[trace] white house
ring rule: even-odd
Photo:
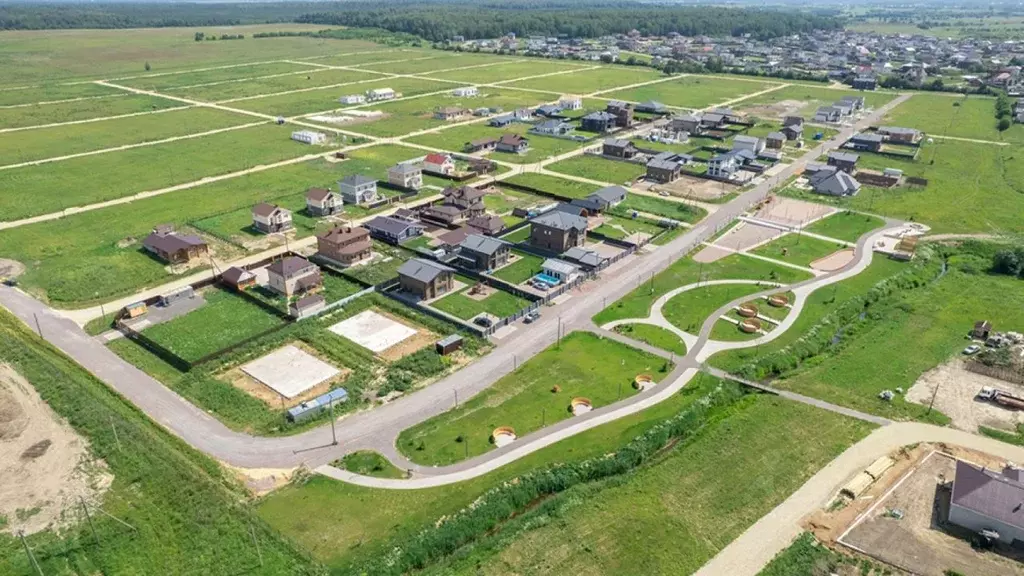
[[[388,182],[403,188],[417,190],[421,188],[423,183],[422,176],[422,170],[419,166],[409,163],[400,163],[388,169]]]
[[[291,211],[270,203],[259,203],[252,208],[251,215],[252,213],[253,228],[262,233],[267,234],[283,232],[293,229],[292,215]]]
[[[563,95],[559,101],[559,106],[565,110],[578,110],[583,108],[583,101],[582,97],[575,95]]]
[[[456,166],[454,161],[451,155],[437,153],[428,154],[424,159],[423,164],[423,171],[439,174],[450,175],[454,174]]]
[[[563,260],[552,258],[548,258],[543,262],[541,267],[544,274],[557,279],[563,283],[571,281],[579,271],[579,267]]]
[[[477,87],[473,86],[465,87],[453,89],[452,95],[456,97],[474,97],[478,96],[479,92]]]
[[[345,204],[353,204],[358,205],[372,202],[377,199],[377,180],[358,174],[354,174],[346,177],[338,182],[339,190]]]
[[[311,145],[322,145],[327,143],[327,135],[323,133],[309,130],[303,130],[301,131],[296,131],[291,134],[291,139],[303,143]]]
[[[733,150],[749,150],[756,154],[760,153],[765,147],[765,141],[756,137],[744,135],[737,135],[733,140]]]
[[[374,101],[389,100],[395,98],[396,94],[394,90],[390,88],[382,88],[378,89],[366,90],[366,99],[369,101]]]
[[[366,102],[366,96],[359,94],[352,94],[339,97],[339,102],[344,105],[354,105],[361,104]]]

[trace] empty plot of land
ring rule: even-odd
[[[265,95],[283,92],[344,84],[382,78],[377,74],[357,71],[319,68],[301,73],[244,81],[234,81],[189,87],[176,88],[161,91],[165,94],[207,101],[216,101]]]
[[[370,63],[360,68],[394,74],[421,74],[433,71],[485,64],[496,64],[502,61],[514,61],[514,59],[497,57],[485,54],[456,54],[435,51],[431,53],[432,57],[424,59],[411,59],[394,62],[387,62],[378,64]]]
[[[95,99],[54,104],[47,104],[24,107],[0,109],[0,129],[20,128],[92,119],[138,113],[185,106],[182,102],[145,95],[128,95],[123,97]]]
[[[317,70],[316,66],[284,62],[272,62],[272,63],[237,66],[226,68],[218,68],[201,71],[151,75],[122,80],[115,80],[116,84],[137,88],[156,91],[172,88],[217,82],[221,82],[296,72]]]
[[[687,76],[679,79],[604,94],[605,97],[637,102],[652,100],[659,101],[670,106],[689,108],[703,108],[767,89],[778,84],[763,83],[698,76]]]
[[[762,206],[755,214],[757,218],[786,226],[793,226],[802,225],[823,217],[835,211],[832,207],[816,203],[777,196]]]
[[[931,406],[951,418],[953,427],[972,433],[977,432],[980,426],[1011,432],[1015,432],[1018,425],[1024,423],[1024,412],[1007,408],[995,403],[977,399],[977,393],[985,386],[1001,390],[1024,398],[1024,387],[967,370],[962,359],[954,358],[922,374],[905,395],[908,401]]]
[[[442,90],[451,86],[451,84],[411,78],[396,78],[359,84],[348,88],[328,88],[283,95],[249,99],[233,103],[232,107],[271,115],[296,116],[347,107],[339,103],[339,97],[348,94],[361,94],[371,89],[390,88],[406,97]]]
[[[0,106],[11,106],[64,100],[78,98],[84,98],[121,95],[125,95],[123,91],[98,84],[90,83],[68,85],[60,84],[39,86],[21,89],[5,90],[0,90]]]
[[[417,331],[412,328],[373,311],[368,310],[340,322],[330,327],[329,330],[334,333],[350,340],[376,353],[380,353],[397,344],[415,335]]]
[[[447,80],[464,81],[468,83],[489,83],[502,82],[526,77],[565,71],[577,70],[584,66],[577,64],[571,64],[554,61],[547,61],[532,59],[524,61],[506,63],[490,66],[432,73],[427,75]]]
[[[812,116],[817,107],[830,104],[846,96],[864,96],[866,106],[870,108],[881,106],[896,97],[895,92],[871,92],[843,90],[805,85],[793,85],[745,100],[736,107],[753,114],[757,113],[763,117],[773,116],[778,117],[795,114],[807,117]]]
[[[782,235],[782,231],[775,228],[745,222],[741,222],[716,241],[715,244],[724,248],[724,250],[715,246],[708,246],[694,256],[695,261],[705,263],[714,262],[729,255],[731,251],[742,251],[758,246]]]
[[[933,94],[917,94],[889,112],[883,121],[884,124],[911,127],[931,134],[981,140],[1024,142],[1024,126],[1015,124],[1005,131],[998,131],[997,126],[999,121],[995,116],[995,98],[977,96],[957,98]]]
[[[286,398],[293,398],[321,383],[340,374],[340,370],[302,350],[292,345],[288,345],[243,366],[242,371],[274,390]]]
[[[313,63],[337,66],[363,66],[371,63],[398,60],[408,60],[416,58],[432,57],[436,55],[435,51],[429,50],[387,49],[377,49],[379,50],[333,55],[315,59]]]
[[[642,67],[626,67],[606,66],[592,70],[584,70],[558,76],[554,79],[549,77],[512,82],[510,86],[542,90],[557,90],[561,92],[585,94],[665,78],[661,73]]]

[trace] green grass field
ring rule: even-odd
[[[662,310],[664,317],[676,327],[695,335],[699,332],[701,327],[714,311],[731,301],[742,296],[765,290],[769,287],[752,284],[725,284],[723,285],[710,285],[683,292],[673,297],[666,302]]]
[[[602,217],[605,221],[593,231],[596,233],[604,235],[615,239],[622,240],[635,234],[645,234],[649,236],[656,235],[664,230],[653,221],[642,218],[637,218],[623,217],[612,214],[606,212]]]
[[[315,68],[297,73],[250,80],[232,80],[175,88],[164,89],[160,92],[170,95],[211,102],[265,95],[294,90],[300,90],[344,84],[353,84],[352,89],[358,91],[360,85],[355,83],[381,79],[379,75],[361,71]],[[335,90],[344,91],[350,89],[339,85]]]
[[[915,95],[891,111],[879,124],[911,127],[925,132],[930,135],[945,136],[993,141],[1006,141],[1020,144],[1024,143],[1024,126],[1014,124],[1004,132],[999,132],[997,128],[998,120],[995,116],[995,99],[990,97],[974,96],[967,97],[925,93]]]
[[[496,214],[501,215],[508,214],[515,208],[519,207],[526,208],[541,204],[548,203],[549,199],[505,186],[499,186],[497,192],[487,194],[484,198],[483,201],[487,210]]]
[[[571,417],[570,400],[581,396],[590,399],[594,407],[604,406],[635,393],[631,383],[638,374],[651,373],[656,381],[664,377],[667,362],[658,357],[590,333],[574,332],[520,366],[516,371],[506,376],[459,407],[402,431],[397,442],[399,449],[414,462],[429,465],[447,465],[491,450],[494,446],[489,439],[493,430],[500,426],[512,426],[520,437],[540,428]],[[560,386],[560,392],[552,392],[554,385]],[[596,357],[603,359],[600,364],[595,362]]]
[[[750,251],[750,253],[767,257],[791,264],[806,267],[816,260],[842,249],[848,248],[844,245],[839,245],[816,238],[794,233],[790,233],[783,236]]]
[[[614,331],[629,337],[633,339],[682,356],[686,354],[686,347],[684,342],[675,334],[667,329],[652,325],[635,323],[637,324],[627,324],[616,326]]]
[[[739,325],[722,318],[713,325],[709,339],[730,342],[751,340],[764,335],[759,332],[748,333],[741,330]],[[773,327],[770,323],[762,321],[762,332],[770,332]],[[733,311],[725,315],[738,321],[742,321],[735,311]]]
[[[348,107],[339,103],[340,96],[348,94],[360,94],[372,89],[391,88],[406,97],[444,90],[452,85],[443,83],[413,78],[391,78],[377,81],[362,83],[348,87],[324,88],[289,94],[254,97],[231,103],[231,107],[270,115],[287,117],[314,114]],[[362,109],[373,109],[377,104],[363,105]]]
[[[547,174],[533,173],[522,173],[506,179],[508,183],[522,185],[570,199],[583,198],[601,188],[597,185],[564,178]],[[544,197],[544,201],[550,200]]]
[[[645,173],[645,167],[639,164],[610,160],[599,157],[586,155],[581,155],[557,162],[548,166],[549,170],[566,174],[619,185],[630,184],[641,175]]]
[[[70,99],[81,98],[100,98],[124,96],[129,94],[122,90],[92,83],[84,83],[82,84],[54,84],[11,90],[0,91],[0,106],[11,106],[49,102],[53,102]]]
[[[699,76],[686,76],[681,78],[631,89],[609,92],[603,96],[636,102],[652,100],[659,101],[666,105],[692,109],[701,109],[761,91],[776,85],[768,83]]]
[[[487,313],[500,318],[511,316],[528,305],[527,301],[509,293],[498,290],[480,301],[467,296],[468,287],[458,292],[454,293],[432,303],[432,307],[450,314],[464,320],[468,320],[482,313]],[[462,280],[471,285],[476,282],[467,278]]]
[[[585,65],[578,63],[569,63],[557,61],[548,61],[532,58],[521,61],[505,63],[496,65],[462,70],[454,70],[445,72],[427,73],[426,75],[448,80],[463,81],[468,84],[506,82],[510,80],[532,76],[577,70]]]
[[[495,270],[492,276],[513,284],[519,284],[531,278],[541,272],[541,266],[543,259],[538,256],[524,252],[514,250],[513,254],[520,256],[518,260],[499,269]],[[529,234],[529,226],[523,229]],[[511,242],[516,240],[507,240]]]
[[[489,64],[502,61],[503,60],[513,62],[517,59],[489,54],[458,53],[438,51],[434,50],[427,53],[428,57],[411,58],[400,61],[365,64],[360,68],[394,74],[426,74],[430,72],[484,64]]]
[[[370,451],[357,451],[347,455],[334,464],[344,469],[362,475],[383,478],[405,478],[405,473],[397,468],[379,453]]]
[[[667,200],[656,197],[630,193],[623,202],[615,208],[621,210],[630,211],[634,210],[683,222],[694,223],[704,218],[707,213],[703,208],[676,201]]]
[[[0,109],[0,129],[20,128],[94,119],[99,118],[141,113],[188,106],[187,104],[173,100],[151,96],[130,94],[126,96],[12,108]]]
[[[870,231],[881,227],[885,224],[884,220],[875,216],[847,211],[842,211],[815,222],[805,228],[805,231],[849,242],[856,242],[859,237]]]
[[[729,415],[632,475],[571,489],[546,507],[546,514],[508,528],[426,573],[431,574],[575,574],[592,572],[596,567],[608,574],[692,574],[761,517],[773,509],[823,466],[870,431],[870,425],[775,397],[755,396],[744,399]],[[672,533],[672,545],[653,546],[650,534]]]
[[[260,64],[245,65],[172,74],[160,73],[143,74],[134,78],[119,80],[114,81],[119,85],[153,91],[161,91],[184,87],[223,82],[239,82],[255,78],[270,76],[279,76],[285,74],[304,72],[309,73],[322,69],[313,65],[291,63],[287,62],[272,62]]]
[[[888,102],[896,97],[896,93],[884,91],[870,92],[834,89],[821,86],[799,85],[794,85],[753,97],[736,104],[733,108],[739,110],[755,107],[775,105],[785,101],[802,103],[796,110],[789,113],[809,117],[813,117],[815,110],[820,106],[828,105],[840,99],[844,96],[864,96],[867,107],[878,107]]]
[[[560,92],[585,95],[604,90],[666,78],[663,74],[645,67],[604,66],[593,70],[586,70],[558,76],[556,81],[549,77],[532,79],[512,82],[510,86],[541,90],[551,90],[553,86],[557,86]]]

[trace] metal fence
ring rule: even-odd
[[[988,366],[976,361],[971,361],[964,363],[966,370],[1015,384],[1024,385],[1024,373],[1013,369],[994,366]]]

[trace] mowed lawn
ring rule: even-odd
[[[637,324],[625,324],[614,327],[614,331],[633,339],[682,356],[686,354],[686,346],[682,339],[670,330],[655,325],[635,323]]]
[[[915,128],[931,135],[995,141],[1007,141],[1017,143],[1024,143],[1024,126],[1015,123],[1007,130],[1001,133],[997,128],[998,120],[995,116],[995,98],[979,96],[959,96],[923,93],[915,95],[892,110],[880,124]]]
[[[505,182],[526,186],[542,191],[572,199],[577,198],[583,198],[599,189],[598,185],[563,178],[547,174],[537,173],[522,173],[506,179]]]
[[[848,248],[845,244],[839,244],[796,233],[789,233],[752,250],[749,253],[763,256],[791,264],[807,267],[813,262],[837,251]]]
[[[541,272],[541,266],[543,259],[538,256],[517,250],[513,250],[513,254],[519,256],[518,260],[494,271],[491,275],[512,284],[519,284],[531,278]]]
[[[769,289],[769,285],[743,284],[724,284],[704,286],[678,294],[667,301],[662,310],[663,316],[673,325],[689,333],[697,335],[703,324],[717,309],[733,300],[746,295]]]
[[[681,78],[625,90],[609,92],[603,96],[641,103],[650,100],[659,101],[666,105],[693,109],[700,109],[758,92],[777,85],[772,83],[737,80],[703,76],[685,76]]]
[[[118,97],[92,99],[79,101],[0,109],[0,129],[22,128],[116,116],[141,113],[189,106],[182,102],[153,96],[132,94]],[[16,137],[9,134],[4,138]]]
[[[585,155],[580,155],[560,161],[545,167],[552,171],[561,173],[614,184],[630,184],[637,178],[645,172],[644,165],[611,160],[595,156]]]
[[[756,106],[776,105],[784,102],[788,104],[795,104],[795,109],[791,113],[808,117],[814,115],[814,111],[820,106],[828,105],[846,96],[861,96],[865,98],[866,107],[876,108],[888,102],[896,97],[896,93],[884,91],[872,92],[834,89],[823,86],[799,85],[790,86],[752,97],[736,104],[733,108],[741,110]]]
[[[433,72],[425,75],[442,79],[468,82],[466,84],[505,82],[528,77],[580,70],[586,64],[578,63],[570,63],[559,61],[548,61],[531,58],[520,61],[497,63],[496,65],[442,72]],[[557,75],[550,78],[557,79]]]
[[[343,87],[333,88],[322,88],[282,95],[246,98],[232,103],[231,107],[270,115],[291,117],[325,112],[349,107],[338,102],[341,96],[351,94],[362,94],[371,89],[391,88],[406,97],[444,90],[452,85],[449,84],[413,78],[390,78]],[[354,107],[361,109],[371,108],[380,104],[367,104]],[[338,126],[346,128],[350,126]]]
[[[548,348],[459,407],[402,431],[397,443],[401,451],[413,461],[426,465],[447,465],[494,449],[490,439],[492,431],[499,426],[512,426],[519,437],[571,416],[570,401],[576,397],[587,397],[596,408],[637,393],[632,384],[637,374],[648,373],[658,382],[666,375],[667,360],[588,332],[574,332],[562,338],[561,342]],[[552,391],[556,385],[561,389],[556,392]]]
[[[871,432],[868,424],[777,397],[760,395],[746,397],[731,413],[654,462],[627,477],[575,488],[560,497],[547,521],[536,522],[514,535],[501,535],[487,546],[480,546],[456,560],[425,572],[432,575],[520,574],[551,575],[596,573],[634,575],[681,575],[695,572],[750,526],[784,500],[837,455]],[[671,545],[660,545],[652,540],[654,534],[671,535]]]
[[[11,220],[54,212],[67,208],[128,196],[244,169],[319,152],[326,152],[329,148],[307,146],[290,140],[291,127],[266,124],[197,138],[66,160],[58,163],[23,167],[0,171],[0,219]]]
[[[129,94],[122,90],[92,83],[83,83],[81,84],[51,84],[8,90],[0,90],[0,106],[10,106],[39,103],[81,98],[100,98],[122,96]]]
[[[595,92],[625,87],[631,85],[665,78],[664,74],[645,67],[604,66],[594,69],[575,72],[554,77],[537,78],[512,82],[510,86],[541,90],[549,90],[556,89],[561,92],[587,95]]]
[[[186,86],[162,90],[161,92],[171,95],[206,101],[216,101],[273,94],[281,92],[363,82],[381,78],[380,75],[360,71],[316,68],[297,73],[293,73],[249,80],[232,80],[190,87]]]
[[[493,293],[482,299],[476,299],[468,295],[469,287],[433,302],[430,306],[464,320],[468,320],[484,312],[499,318],[504,318],[512,315],[526,307],[529,302],[510,293],[495,289]],[[476,283],[473,279],[461,279],[471,286]]]
[[[213,288],[202,293],[206,303],[199,308],[185,315],[165,323],[155,325],[144,330],[144,335],[167,348],[180,357],[188,361],[194,361],[282,324],[284,320],[240,296],[224,290]]]
[[[261,122],[259,118],[207,108],[190,108],[149,115],[22,131],[0,139],[0,166],[64,156],[187,135],[201,133],[228,127]],[[54,165],[49,170],[59,170],[61,165]]]
[[[859,237],[868,232],[884,226],[885,221],[873,215],[858,213],[850,211],[842,211],[815,222],[805,228],[805,231],[849,242],[856,242]]]

